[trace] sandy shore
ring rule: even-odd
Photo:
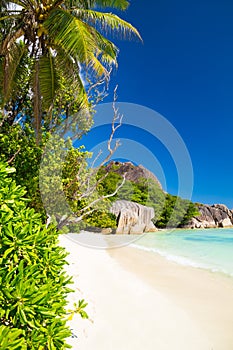
[[[70,296],[71,303],[81,298],[85,298],[88,303],[87,312],[92,320],[82,320],[77,314],[70,323],[75,337],[69,340],[74,350],[187,350],[233,350],[233,281],[229,278],[202,270],[178,265],[152,253],[129,247],[105,250],[101,250],[84,247],[72,241],[66,236],[61,236],[60,241],[70,254],[67,260],[69,261],[68,272],[74,276],[75,283],[73,287],[77,291]]]

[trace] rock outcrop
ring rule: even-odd
[[[141,234],[144,232],[153,232],[157,230],[152,221],[154,214],[154,208],[144,206],[137,203],[124,200],[119,200],[114,202],[111,208],[111,212],[117,217],[117,225],[116,234]]]
[[[226,205],[220,204],[215,204],[213,205],[199,205],[198,208],[200,215],[193,218],[190,221],[187,225],[184,226],[187,228],[208,228],[225,227],[229,227],[233,226],[233,211],[228,209]]]
[[[137,183],[141,178],[149,179],[153,180],[158,185],[161,190],[162,186],[156,176],[150,171],[141,165],[137,166],[134,165],[130,162],[123,162],[111,161],[106,167],[106,172],[114,171],[116,173],[123,176],[124,173],[126,176],[126,180],[132,181]]]

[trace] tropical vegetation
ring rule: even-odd
[[[67,349],[66,338],[71,334],[66,325],[66,314],[67,294],[71,291],[68,285],[70,281],[64,270],[65,260],[67,253],[58,244],[58,232],[51,224],[47,229],[41,219],[40,215],[26,206],[28,202],[25,198],[25,190],[12,179],[10,175],[15,172],[15,168],[10,168],[1,162],[0,167],[0,243],[0,281],[1,285],[0,296],[1,303],[0,308],[0,349]]]
[[[104,9],[126,10],[129,4],[126,0],[17,0],[9,1],[1,0],[0,13],[0,203],[0,281],[1,285],[0,298],[0,348],[5,350],[36,349],[42,350],[67,349],[66,338],[71,334],[66,324],[67,316],[66,306],[70,280],[64,271],[66,252],[58,245],[58,229],[54,224],[60,223],[60,229],[69,223],[79,230],[80,222],[68,222],[68,217],[61,223],[62,208],[56,207],[57,211],[46,225],[47,216],[53,203],[46,201],[53,189],[56,196],[64,193],[72,212],[78,216],[86,218],[89,213],[95,216],[94,212],[100,200],[96,191],[92,191],[89,171],[86,166],[86,160],[91,155],[83,149],[73,148],[71,136],[80,137],[89,130],[92,124],[93,107],[105,97],[112,69],[117,66],[118,49],[110,39],[117,34],[124,38],[134,36],[140,38],[138,31],[131,25],[111,12],[104,12]],[[47,158],[48,163],[40,170],[44,147],[52,143],[51,156]],[[80,313],[81,317],[87,317],[84,308],[87,304],[80,300],[74,312]],[[56,171],[61,173],[57,176],[48,176]],[[39,194],[42,186],[44,198]],[[58,141],[53,143],[54,134]],[[40,182],[40,172],[44,181]]]
[[[119,35],[124,38],[132,36],[140,37],[139,33],[133,26],[112,13],[102,12],[103,8],[113,8],[124,10],[128,7],[129,2],[125,0],[112,1],[60,0],[13,0],[9,1],[2,1],[1,12],[1,27],[0,36],[1,40],[0,55],[0,102],[4,111],[4,122],[11,124],[18,119],[24,120],[30,118],[39,139],[43,129],[51,130],[62,120],[74,115],[82,109],[91,110],[92,94],[88,95],[88,90],[92,89],[95,82],[101,79],[108,81],[112,67],[117,65],[118,48],[103,34]],[[91,117],[86,121],[85,125],[80,125],[80,116],[74,120],[85,132],[91,126]]]

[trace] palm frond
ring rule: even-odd
[[[91,59],[88,68],[92,70],[94,74],[95,74],[99,77],[105,76],[107,79],[108,75],[108,71],[107,70],[97,57],[93,54],[89,56],[91,56]]]
[[[1,45],[0,52],[1,55],[5,55],[10,51],[12,46],[16,44],[15,43],[24,33],[24,31],[20,28],[15,32],[11,33],[13,32],[8,33],[7,37],[4,40]]]
[[[111,65],[117,66],[117,57],[119,50],[112,42],[107,39],[102,35],[93,27],[90,26],[89,29],[95,39],[96,44],[96,48],[98,49],[99,54],[98,58],[101,62],[105,63],[109,66],[113,66]]]
[[[105,7],[111,8],[115,8],[121,10],[125,10],[127,9],[129,5],[129,1],[125,0],[94,0],[96,1],[92,1],[92,8],[93,6],[94,5],[98,7],[107,8]]]
[[[53,104],[56,93],[58,91],[59,87],[59,77],[58,73],[56,69],[55,60],[51,52],[51,50],[49,50],[47,54],[48,55],[43,55],[39,60],[39,76],[40,92],[43,98],[43,106],[45,109],[49,109],[49,107]]]
[[[79,109],[83,109],[88,110],[90,109],[90,105],[88,97],[80,75],[77,75],[73,84],[74,90],[74,98],[75,96],[74,103],[76,103],[78,105]]]
[[[38,2],[35,0],[11,0],[10,3],[13,4],[17,5],[23,8],[28,9],[33,8],[33,6],[37,5]]]
[[[93,28],[79,19],[64,10],[57,9],[52,11],[48,19],[44,22],[44,26],[48,32],[51,40],[57,47],[61,47],[66,54],[78,60],[82,64],[86,65],[86,67],[91,68],[94,73],[99,76],[103,75],[107,76],[107,70],[96,57],[101,54],[102,49],[106,49],[104,53],[107,58],[108,54],[108,59],[113,64],[116,59],[116,47],[106,39],[106,40]]]
[[[97,7],[100,8],[115,8],[121,10],[125,10],[127,9],[129,5],[129,1],[125,0],[68,0],[65,2],[69,8],[74,7],[84,9],[89,9]]]
[[[91,7],[91,5],[92,1],[88,0],[65,0],[64,3],[65,1],[66,8],[78,8],[87,9]],[[60,0],[56,0],[54,1],[58,1]]]
[[[64,79],[64,84],[63,89],[67,87],[73,90],[74,99],[74,103],[77,103],[80,108],[84,108],[88,109],[89,107],[89,102],[87,94],[81,78],[80,75],[80,70],[78,66],[72,58],[59,48],[56,48],[57,56],[56,54],[55,60],[56,66],[58,70],[60,77],[61,75]]]
[[[3,21],[11,19],[15,19],[21,17],[21,13],[17,12],[18,13],[14,13],[6,15],[2,17],[0,17],[0,21]]]
[[[113,34],[121,35],[124,38],[135,36],[142,40],[142,39],[137,29],[129,23],[128,22],[123,20],[119,17],[118,16],[111,13],[106,13],[90,10],[77,9],[72,12],[76,15],[76,17],[86,22],[91,25],[94,25],[96,28],[101,30],[105,32],[105,33],[109,31]]]
[[[95,51],[95,42],[88,29],[87,25],[64,10],[60,9],[56,9],[51,12],[49,16],[44,23],[44,27],[45,27],[52,42],[57,46],[61,46],[66,53],[74,57],[78,57],[79,61],[84,64],[89,64],[90,60],[89,53]]]
[[[23,60],[27,54],[27,50],[28,50],[26,45],[22,45],[19,43],[15,43],[11,48],[11,50],[4,56],[2,70],[2,78],[3,90],[2,88],[3,94],[3,99],[5,102],[9,100],[10,97],[13,97],[14,89],[17,85],[22,77],[27,75],[27,67],[24,66]]]

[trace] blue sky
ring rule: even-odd
[[[139,29],[144,41],[143,45],[139,41],[123,42],[115,41],[120,49],[118,70],[113,74],[110,85],[111,89],[118,83],[118,101],[138,104],[150,108],[164,116],[176,129],[187,146],[193,165],[194,176],[193,201],[205,203],[224,203],[233,209],[233,188],[232,183],[233,163],[232,158],[233,146],[233,55],[233,2],[229,0],[213,1],[207,0],[203,1],[163,0],[154,1],[150,0],[134,0],[126,13],[119,14]],[[173,168],[166,163],[166,157],[164,151],[155,143],[150,150],[154,153],[161,165],[166,179],[167,190],[173,194],[177,193],[177,177]],[[123,129],[117,133],[118,138],[127,134],[131,139],[140,140],[139,131],[134,134],[133,129]],[[93,137],[90,132],[89,141]],[[95,140],[101,136],[95,135]],[[110,96],[106,102],[111,100]],[[86,141],[88,147],[88,137]]]

